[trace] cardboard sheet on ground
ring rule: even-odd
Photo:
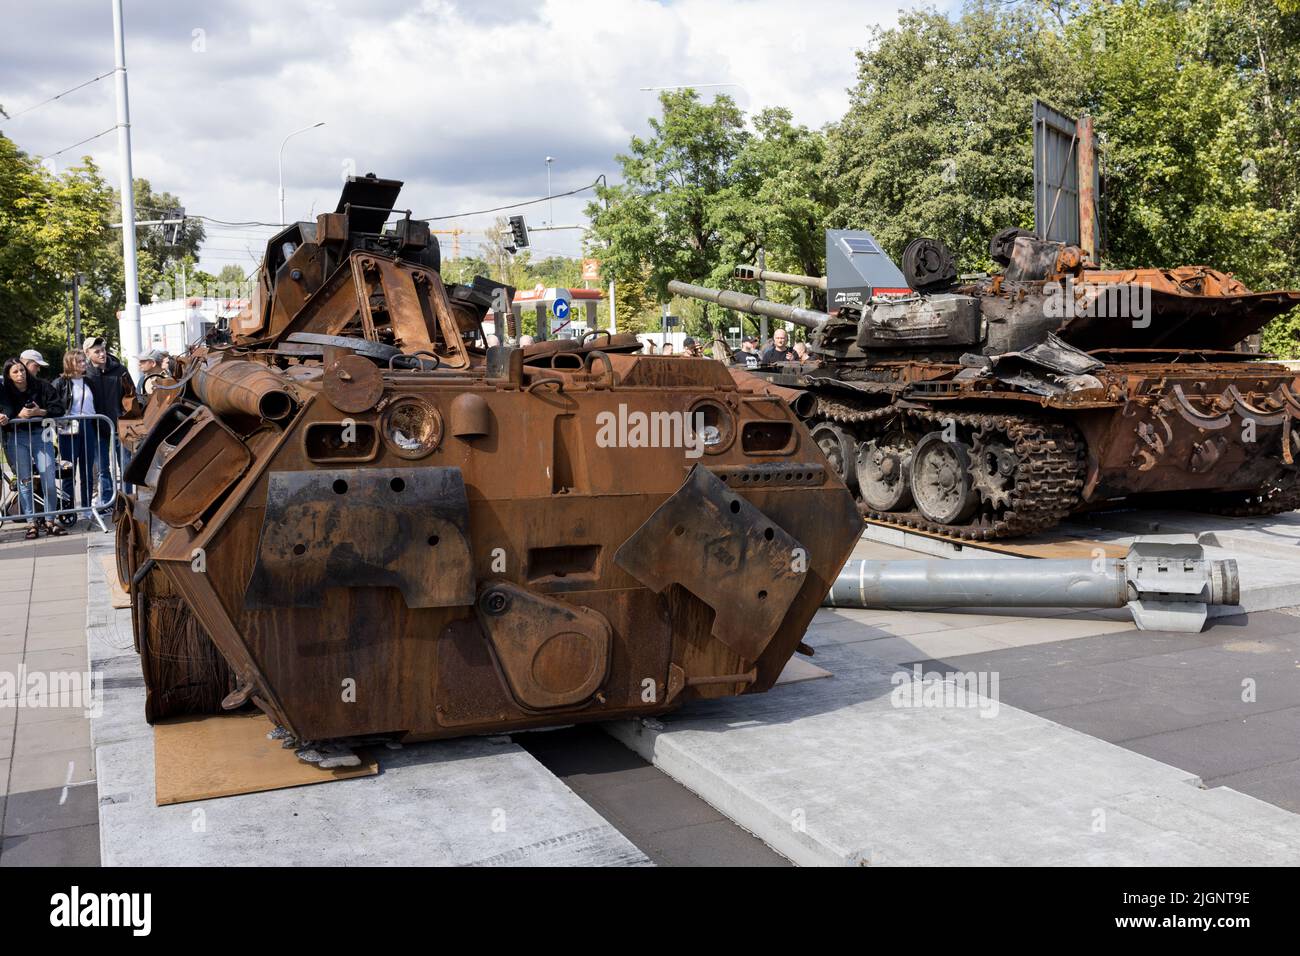
[[[900,528],[893,524],[864,518],[864,524],[906,532],[904,533],[957,544],[970,549],[987,551],[1028,558],[1057,559],[1092,558],[1097,550],[1103,551],[1106,558],[1123,558],[1128,552],[1127,546],[1088,539],[1069,537],[1056,530],[1026,538],[984,541],[962,541],[926,530],[913,528]]]
[[[110,592],[110,599],[111,607],[115,609],[122,609],[129,608],[131,604],[129,596],[119,583],[117,567],[115,556],[110,554],[100,556],[101,563]]]
[[[323,770],[299,760],[292,749],[282,749],[280,742],[266,739],[273,726],[263,713],[241,713],[227,715],[179,718],[154,725],[156,802],[159,806],[333,781],[378,774],[376,761],[362,752],[362,763],[356,767]]]
[[[816,665],[801,657],[795,656],[788,661],[776,682],[776,686],[810,680],[832,677],[832,673]]]

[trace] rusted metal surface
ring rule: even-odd
[[[605,616],[590,608],[578,607],[507,582],[485,585],[476,607],[479,624],[495,650],[495,659],[516,700],[527,709],[541,711],[584,704],[597,694],[608,673],[613,630]]]
[[[374,362],[356,354],[346,354],[326,362],[322,381],[327,400],[340,411],[354,413],[363,412],[375,407],[385,391],[382,372]]]
[[[283,379],[261,364],[244,361],[226,361],[199,365],[192,380],[192,387],[196,398],[208,406],[218,415],[232,415],[280,422],[291,414],[294,403],[293,396]]]
[[[699,464],[693,468],[683,485],[621,546],[615,556],[615,563],[657,594],[674,584],[681,584],[715,610],[713,636],[747,660],[757,660],[776,632],[803,582],[798,557],[807,552],[799,542],[742,496],[743,481],[724,482]]]
[[[743,388],[779,396],[798,413],[840,477],[861,496],[861,510],[873,519],[965,539],[1008,537],[1044,530],[1075,510],[1112,500],[1152,501],[1230,513],[1273,513],[1300,507],[1300,439],[1294,426],[1300,414],[1300,378],[1285,366],[1235,348],[1274,317],[1300,305],[1300,290],[1253,292],[1231,276],[1201,265],[1167,269],[1098,270],[1083,249],[1003,229],[989,246],[1006,272],[921,295],[878,297],[862,310],[845,309],[808,324],[811,361],[756,370],[765,387],[746,380]],[[757,314],[773,314],[767,303],[676,282],[673,291]]]
[[[696,699],[767,690],[775,682],[860,532],[853,500],[779,393],[747,390],[720,363],[641,355],[634,337],[602,334],[530,347],[485,349],[479,331],[493,283],[444,287],[434,239],[407,219],[392,223],[343,201],[338,211],[286,227],[269,245],[256,297],[231,327],[231,347],[189,355],[165,409],[151,412],[133,464],[140,488],[120,541],[142,593],[174,600],[226,664],[207,699],[260,707],[296,741],[330,741],[377,734],[424,739],[659,713]],[[230,455],[167,440],[191,415],[217,426]],[[137,607],[136,628],[151,652],[166,653],[166,635],[155,633],[149,598]],[[395,197],[391,181],[368,180],[357,188]],[[150,711],[151,719],[184,711],[184,702]]]
[[[161,441],[155,449],[143,481],[154,489],[149,504],[151,511],[166,523],[176,526],[192,524],[200,520],[210,503],[228,490],[251,465],[251,454],[235,433],[214,416],[210,408],[194,407],[185,414],[185,406],[177,406],[174,418],[179,421],[174,429],[157,429]]]
[[[341,587],[396,587],[408,608],[465,606],[474,603],[474,582],[469,570],[468,502],[459,469],[434,466],[419,468],[353,468],[271,473],[256,561],[244,599],[246,608],[321,607],[326,589]]]

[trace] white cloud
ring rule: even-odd
[[[870,26],[895,22],[895,0],[749,0],[476,2],[472,0],[364,3],[232,0],[221,4],[126,2],[135,174],[183,197],[189,210],[226,220],[276,220],[276,157],[284,134],[319,120],[327,125],[291,140],[284,154],[289,218],[333,208],[345,164],[408,182],[399,204],[425,216],[488,207],[546,194],[545,156],[554,155],[554,190],[587,184],[602,172],[616,178],[615,156],[658,105],[641,87],[717,82],[749,112],[771,105],[789,106],[798,121],[816,127],[842,116],[855,72],[854,49],[868,41]],[[107,0],[82,0],[74,12],[25,5],[0,43],[0,102],[12,112],[112,66],[112,31]],[[26,150],[43,155],[114,124],[111,78],[1,127]],[[214,270],[233,258],[250,265],[245,248],[261,230],[211,229],[203,265]],[[111,134],[59,158],[64,167],[88,151],[116,182],[116,139]],[[538,251],[575,252],[578,233],[538,233]],[[555,219],[562,224],[581,223],[584,197],[555,200]],[[534,226],[551,215],[545,204],[526,211]],[[459,223],[479,231],[493,219],[488,215]]]

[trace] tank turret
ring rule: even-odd
[[[1112,500],[1185,505],[1218,512],[1264,514],[1300,508],[1300,437],[1292,427],[1300,415],[1300,381],[1292,370],[1239,346],[1274,317],[1300,305],[1300,291],[1252,291],[1228,274],[1206,267],[1099,270],[1078,247],[1040,240],[1022,230],[1002,230],[990,243],[991,254],[1006,266],[1000,274],[959,277],[947,247],[929,238],[910,243],[900,271],[907,288],[862,286],[858,301],[824,315],[739,294],[672,282],[670,290],[737,310],[789,321],[807,329],[810,361],[764,367],[757,372],[784,392],[838,473],[857,494],[861,512],[881,522],[969,539],[1013,537],[1047,529],[1077,509]],[[738,278],[816,287],[813,278],[737,267]],[[864,258],[876,247],[868,234],[860,234]]]

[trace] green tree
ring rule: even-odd
[[[221,268],[215,278],[215,289],[221,298],[236,298],[247,297],[251,292],[252,283],[248,274],[242,266],[233,263],[229,263]]]
[[[1121,0],[1110,4],[1095,3],[1069,24],[1069,35],[1090,82],[1086,102],[1106,138],[1103,159],[1107,199],[1108,257],[1114,264],[1168,266],[1202,262],[1233,273],[1253,288],[1300,287],[1300,169],[1295,161],[1300,142],[1300,15],[1271,0]],[[1300,309],[1276,320],[1264,335],[1264,348],[1286,357],[1300,357]]]
[[[719,195],[714,205],[714,222],[723,239],[718,264],[710,278],[714,284],[728,284],[735,263],[755,263],[759,249],[764,249],[768,269],[821,276],[825,267],[824,225],[832,207],[832,195],[825,174],[826,135],[794,123],[789,109],[769,107],[754,118],[755,134],[744,143],[731,168],[732,181]],[[780,298],[783,287],[771,286],[768,294]]]
[[[112,212],[112,194],[90,159],[56,177],[0,133],[0,353],[7,357],[31,346],[59,357],[66,339],[65,324],[66,283],[79,271],[92,283],[99,274],[104,239]],[[84,315],[85,329],[97,333],[103,331],[102,316]]]
[[[123,307],[124,277],[121,228],[111,228],[121,221],[120,202],[89,157],[57,177],[0,133],[0,354],[7,356],[30,346],[43,350],[53,363],[59,360],[68,339],[68,284],[75,273],[83,276],[80,295],[83,335],[100,335],[115,343],[118,332],[117,312]],[[140,302],[148,303],[157,292],[179,296],[182,286],[198,295],[213,278],[195,266],[198,248],[205,236],[201,225],[188,221],[184,234],[172,240],[161,227],[144,226],[137,229]],[[141,219],[162,218],[165,211],[182,205],[178,198],[166,192],[155,193],[147,181],[138,179],[133,187]]]
[[[830,132],[827,166],[836,203],[828,224],[836,227],[867,228],[896,260],[910,240],[923,235],[941,239],[953,248],[963,269],[989,267],[987,240],[998,229],[1012,225],[1033,228],[1032,103],[1038,97],[1069,111],[1081,101],[1081,76],[1070,66],[1067,49],[1040,9],[975,2],[955,21],[929,9],[904,13],[895,29],[874,29],[869,46],[858,52],[858,77],[846,115]]]
[[[651,137],[633,137],[628,152],[616,157],[622,168],[622,183],[597,188],[597,200],[586,207],[592,226],[588,248],[599,251],[607,274],[620,283],[644,280],[649,298],[666,301],[669,280],[704,281],[718,270],[723,236],[716,208],[721,194],[736,180],[733,165],[748,139],[742,113],[728,96],[718,95],[710,105],[701,102],[695,90],[667,91],[660,95],[661,116],[650,120]]]
[[[915,235],[933,235],[955,248],[962,269],[988,268],[986,239],[1004,225],[1032,226],[1032,99],[1041,98],[1070,114],[1091,113],[1100,132],[1106,265],[1133,267],[1205,263],[1234,273],[1254,288],[1300,285],[1300,168],[1294,160],[1300,141],[1300,16],[1290,0],[1122,0],[1003,6],[977,0],[952,21],[930,10],[905,14],[895,30],[878,30],[859,58],[859,79],[846,117],[832,129],[827,163],[837,201],[830,225],[867,226],[896,258]],[[1264,341],[1286,355],[1300,353],[1295,337],[1300,318],[1281,318]]]
[[[482,276],[486,278],[491,278],[491,266],[486,259],[474,256],[464,256],[458,259],[442,262],[441,272],[444,282],[450,283],[469,284],[475,276]]]
[[[1267,161],[1268,135],[1254,108],[1253,78],[1208,56],[1218,11],[1212,3],[1185,4],[1171,0],[1125,0],[1110,4],[1096,4],[1068,25],[1077,62],[1085,64],[1089,87],[1084,103],[1105,138],[1102,163],[1106,186],[1107,259],[1119,265],[1168,267],[1201,262],[1238,274],[1248,285],[1271,284],[1293,272],[1281,245],[1289,217],[1284,209],[1272,203],[1261,169]]]

